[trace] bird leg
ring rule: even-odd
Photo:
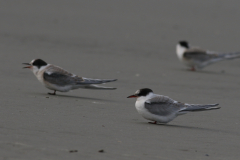
[[[55,89],[53,93],[47,93],[50,95],[56,95],[56,91]]]
[[[155,122],[149,122],[147,123],[153,124],[157,124],[157,121],[153,121]]]
[[[192,66],[190,70],[192,71],[196,71],[195,67],[193,65],[193,68]]]

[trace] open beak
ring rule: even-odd
[[[31,64],[27,63],[22,63],[25,65],[30,65],[22,68],[31,68],[32,67]]]
[[[135,98],[139,97],[135,95],[131,95],[126,98]]]

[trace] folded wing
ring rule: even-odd
[[[213,54],[208,54],[206,51],[198,49],[190,49],[186,51],[185,50],[184,57],[184,58],[195,61],[201,63],[202,63],[206,61],[210,60],[214,58],[217,58],[218,56],[217,54],[211,53]]]
[[[166,116],[177,113],[177,112],[186,107],[185,106],[184,103],[178,102],[173,100],[166,96],[157,96],[153,98],[146,101],[145,103],[145,107],[150,113],[161,116]]]
[[[200,49],[192,48],[193,49],[188,49],[184,54],[184,58],[189,60],[193,62],[200,68],[201,68],[210,64],[220,61],[228,59],[231,59],[240,58],[240,52],[224,53],[219,53],[211,51],[205,51]]]
[[[64,74],[60,72],[48,73],[46,72],[45,71],[43,76],[44,78],[47,82],[61,86],[70,85],[77,85],[94,84],[99,84],[115,81],[118,79],[94,79],[81,77],[74,75]]]

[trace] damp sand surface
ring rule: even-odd
[[[188,71],[177,59],[175,51],[175,44],[180,40],[187,40],[192,44],[211,50],[224,52],[240,50],[240,35],[239,8],[240,2],[236,1],[176,1],[145,1],[141,0],[123,1],[114,1],[108,0],[100,1],[54,0],[30,1],[1,1],[0,12],[1,25],[0,30],[0,85],[1,91],[0,118],[0,159],[15,160],[49,159],[53,160],[78,159],[102,159],[106,160],[121,159],[132,160],[159,159],[163,160],[182,159],[238,159],[240,155],[240,116],[239,97],[240,83],[239,60],[227,61],[217,63],[197,72]],[[126,98],[137,90],[146,87],[150,88],[156,93],[168,96],[181,102],[204,104],[219,103],[222,108],[214,111],[191,113],[178,117],[166,125],[152,125],[138,114],[134,106],[135,100]],[[22,68],[24,62],[29,62],[35,58],[40,58],[49,63],[57,65],[80,76],[92,78],[118,78],[117,82],[104,84],[118,89],[109,91],[86,90],[80,89],[65,93],[59,93],[55,96],[48,95],[49,90],[43,87],[29,70]]]

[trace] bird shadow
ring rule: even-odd
[[[223,130],[215,129],[205,128],[199,127],[189,126],[177,125],[167,124],[163,124],[157,123],[159,124],[154,124],[144,123],[147,125],[154,126],[158,126],[158,127],[160,126],[170,128],[175,128],[184,129],[193,130],[206,131],[210,132],[223,133],[235,135],[239,136],[240,134],[235,132],[232,132]]]
[[[226,72],[224,71],[215,71],[203,70],[200,70],[196,71],[195,70],[194,73],[198,72],[196,73],[205,74],[214,74],[219,75],[226,74]],[[193,72],[193,71],[189,71],[189,72]]]
[[[60,98],[58,97],[62,98],[60,97],[65,98],[79,99],[86,100],[98,101],[111,102],[115,102],[115,101],[107,99],[101,99],[97,98],[85,97],[80,96],[68,95],[62,95],[60,94],[52,95],[41,93],[30,93],[33,95],[39,95],[49,97],[56,98]]]
[[[212,129],[206,128],[197,127],[189,126],[178,125],[166,124],[159,124],[157,125],[162,125],[163,127],[176,128],[190,129],[199,130],[212,131],[214,131],[217,132],[215,131],[219,132],[219,130]]]
[[[222,74],[226,74],[226,72],[224,71],[215,71],[205,70],[201,70],[193,71],[189,69],[176,69],[179,71],[191,73],[196,74],[194,73],[199,74],[218,74],[216,75]]]

